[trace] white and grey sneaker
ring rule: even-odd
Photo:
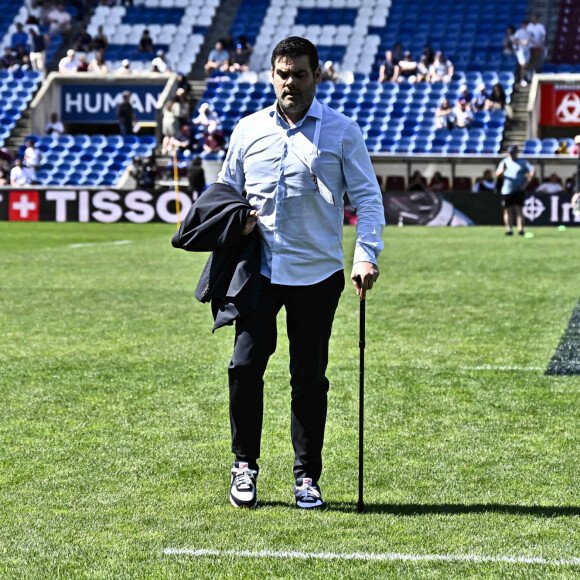
[[[303,509],[309,509],[323,507],[324,504],[319,486],[313,482],[311,478],[298,478],[293,488],[293,492],[295,497],[297,507]]]
[[[257,504],[257,497],[256,486],[258,474],[257,470],[250,469],[247,462],[235,462],[231,470],[230,502],[234,507],[243,508],[255,508]]]

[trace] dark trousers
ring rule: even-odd
[[[322,451],[327,410],[327,395],[329,383],[325,375],[328,362],[328,347],[334,315],[345,283],[342,269],[320,283],[307,286],[292,286],[272,284],[268,278],[261,277],[260,309],[236,321],[234,354],[229,365],[230,416],[232,439],[232,449],[237,461],[246,461],[254,468],[260,455],[263,409],[263,377],[269,358],[276,350],[277,336],[276,317],[281,308],[285,306],[290,355],[291,414],[291,436],[295,454],[294,477],[310,477],[316,482],[320,476],[322,468]]]

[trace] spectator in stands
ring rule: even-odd
[[[152,71],[161,73],[170,72],[172,70],[169,63],[166,58],[164,50],[161,49],[157,51],[156,58],[153,59],[151,65]]]
[[[416,83],[425,82],[429,82],[430,75],[429,72],[429,66],[427,63],[427,55],[421,55],[417,66]]]
[[[251,44],[249,42],[246,36],[242,34],[240,34],[237,41],[236,46],[237,49],[237,45],[242,45],[243,49],[243,51],[249,55],[253,52],[253,48]],[[235,52],[235,48],[234,51]]]
[[[513,37],[515,48],[515,54],[517,59],[516,80],[520,85],[525,87],[531,79],[529,67],[530,55],[530,50],[532,38],[527,29],[528,21],[524,19],[519,29],[515,33]]]
[[[436,171],[433,175],[429,183],[428,189],[431,191],[436,192],[448,191],[450,187],[449,179],[443,177],[439,171]]]
[[[122,102],[118,105],[116,113],[119,124],[121,135],[125,136],[133,134],[133,125],[137,118],[131,102],[131,91],[124,91],[122,95]]]
[[[137,46],[137,51],[141,53],[153,54],[155,50],[153,39],[151,38],[149,29],[144,29],[140,39]]]
[[[471,108],[471,104],[468,100],[460,98],[458,102],[455,107],[454,113],[455,117],[455,122],[454,126],[457,128],[464,128],[469,129],[474,118],[473,112]]]
[[[561,193],[564,189],[562,182],[560,178],[556,173],[552,173],[549,177],[547,181],[545,181],[535,189],[536,192],[543,193]]]
[[[44,21],[46,12],[44,9],[44,3],[40,0],[31,0],[31,2],[27,2],[27,9],[28,15],[27,19],[25,23],[28,29],[28,25],[33,25],[39,26]]]
[[[4,186],[9,185],[9,172],[7,172],[4,166],[0,164],[0,187]]]
[[[93,40],[86,27],[82,26],[77,35],[74,42],[74,49],[78,52],[90,52],[92,43]]]
[[[428,67],[433,63],[435,58],[435,54],[430,44],[428,43],[424,45],[423,50],[421,56],[425,57],[426,64]]]
[[[503,40],[503,54],[508,55],[515,55],[516,47],[514,41],[515,27],[510,25],[506,29],[506,33]]]
[[[392,54],[394,62],[398,63],[399,61],[403,59],[405,52],[403,46],[403,44],[399,41],[395,42],[395,43],[393,47]]]
[[[97,51],[94,58],[91,62],[88,67],[88,72],[100,74],[108,74],[108,67],[105,61],[104,57],[103,52]]]
[[[544,26],[540,21],[540,15],[536,13],[531,17],[531,21],[526,28],[531,37],[530,50],[530,58],[529,67],[530,71],[540,72],[542,67],[542,63],[546,50],[546,30]]]
[[[183,89],[185,96],[189,99],[192,93],[191,87],[186,75],[182,73],[178,73],[176,81],[177,83],[177,89]]]
[[[204,66],[205,76],[210,77],[214,71],[218,70],[223,71],[228,70],[230,54],[224,47],[222,40],[218,40],[209,55],[207,61]]]
[[[29,26],[28,30],[29,36],[30,51],[29,56],[31,66],[33,70],[41,71],[44,75],[46,67],[46,50],[49,44],[49,36],[41,34],[35,26]]]
[[[436,129],[451,129],[454,127],[455,119],[454,111],[450,102],[447,98],[444,98],[440,105],[435,109],[436,125]]]
[[[338,73],[335,66],[334,62],[328,59],[321,68],[322,71],[321,76],[321,81],[327,81],[336,82],[338,79]]]
[[[451,62],[441,51],[437,51],[433,62],[430,68],[430,82],[450,82],[454,73],[454,66]]]
[[[206,185],[206,180],[201,158],[198,156],[194,156],[187,170],[187,175],[190,192],[193,202],[204,192]]]
[[[576,135],[574,138],[574,143],[570,149],[570,154],[574,156],[578,156],[580,152],[580,135]]]
[[[30,184],[32,183],[32,178],[28,169],[29,168],[24,167],[22,159],[17,157],[14,161],[14,164],[10,172],[10,185],[15,186],[20,186]]]
[[[194,125],[186,124],[181,129],[179,134],[175,138],[174,144],[176,145],[178,152],[194,154],[200,154],[203,150],[203,145],[196,135]]]
[[[385,53],[385,57],[381,64],[379,68],[379,76],[378,80],[382,83],[386,82],[397,81],[400,69],[398,63],[394,61],[393,51],[387,50]]]
[[[130,173],[135,179],[137,183],[137,187],[140,189],[149,190],[155,188],[155,164],[152,158],[149,156],[144,158],[134,157],[132,161]]]
[[[422,174],[419,170],[415,170],[409,179],[408,185],[407,187],[407,191],[427,191],[428,187],[426,178]]]
[[[523,208],[525,200],[524,192],[526,185],[534,178],[534,167],[527,161],[518,157],[518,146],[510,146],[508,150],[509,156],[501,161],[496,170],[496,177],[503,177],[503,182],[501,188],[504,223],[506,228],[506,235],[513,235],[512,222],[512,210],[515,209],[516,213],[516,222],[519,235],[524,235],[524,229]]]
[[[504,88],[499,82],[493,85],[492,90],[488,98],[488,103],[487,110],[491,111],[504,109],[506,105],[507,97]]]
[[[108,46],[108,39],[106,35],[103,30],[103,26],[99,25],[97,29],[97,33],[93,37],[92,42],[91,49],[95,51],[105,51]]]
[[[555,152],[555,154],[562,155],[570,155],[570,151],[568,143],[566,140],[562,140],[559,145]]]
[[[496,183],[493,177],[492,169],[486,169],[481,177],[476,178],[473,189],[473,193],[488,192],[496,192]]]
[[[177,97],[173,97],[166,103],[163,109],[162,126],[163,141],[162,142],[162,155],[166,155],[172,151],[177,147],[176,138],[180,133],[179,117],[180,107]]]
[[[18,22],[16,25],[16,32],[13,33],[11,37],[10,45],[14,52],[19,53],[29,53],[29,48],[28,44],[29,40],[28,35],[25,31],[22,23]]]
[[[178,114],[177,117],[180,131],[182,127],[183,127],[189,123],[190,119],[190,108],[189,101],[183,88],[178,88],[176,92],[176,101],[179,106]]]
[[[78,57],[77,68],[77,72],[88,72],[89,70],[89,64],[87,61],[85,54],[81,53]]]
[[[219,118],[217,114],[213,111],[208,103],[202,103],[199,107],[198,114],[193,120],[194,124],[202,126],[205,133],[210,133],[216,130],[219,124]]]
[[[34,139],[28,139],[25,143],[26,148],[24,152],[23,161],[24,166],[29,169],[32,182],[36,181],[36,171],[40,166],[42,162],[42,154],[39,149],[36,148]]]
[[[208,153],[216,153],[225,149],[226,143],[226,139],[224,133],[219,128],[208,134],[205,138],[203,144],[203,150]]]
[[[132,74],[131,65],[130,61],[127,59],[123,59],[121,63],[121,66],[117,69],[116,74]]]
[[[486,85],[483,82],[478,85],[478,91],[471,100],[471,104],[473,112],[480,110],[489,110],[489,101],[486,89]]]
[[[230,56],[234,54],[236,44],[233,37],[231,31],[228,31],[225,35],[221,40],[223,47],[228,53]]]
[[[77,73],[78,63],[76,58],[76,54],[74,49],[68,49],[66,56],[61,59],[58,66],[58,71],[61,73]]]
[[[462,101],[465,102],[471,103],[473,97],[468,88],[466,84],[464,84],[459,87],[459,93],[457,99],[458,102]]]
[[[249,64],[250,52],[243,44],[239,43],[236,46],[235,52],[233,56],[230,61],[229,72],[245,72],[249,71]]]
[[[59,2],[47,13],[47,18],[49,25],[49,35],[60,34],[67,34],[71,29],[71,15],[66,10],[64,3]]]
[[[59,119],[57,111],[50,114],[50,121],[46,125],[45,130],[45,134],[48,135],[59,136],[65,133],[65,129],[63,123]]]
[[[4,49],[4,53],[2,57],[0,57],[0,69],[6,69],[11,70],[16,63],[17,62],[16,57],[13,52],[10,46],[6,46]]]
[[[398,79],[396,79],[400,82],[406,82],[413,83],[416,81],[417,67],[417,63],[412,57],[410,51],[405,51],[403,58],[398,64],[400,69]]]

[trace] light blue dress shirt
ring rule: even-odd
[[[278,113],[276,104],[240,120],[231,136],[228,152],[218,179],[241,193],[246,189],[248,202],[258,211],[258,226],[262,241],[262,260],[261,273],[271,279],[272,283],[288,285],[310,285],[320,282],[343,268],[343,195],[345,191],[357,212],[358,221],[354,262],[366,261],[376,263],[383,246],[381,235],[385,223],[382,197],[363,137],[355,121],[314,100],[305,117],[292,129]],[[283,135],[285,132],[292,143],[300,143],[303,151],[304,137],[312,144],[317,122],[321,122],[319,140],[312,163],[312,171],[333,193],[335,205],[328,203],[317,190],[310,171],[288,145]]]

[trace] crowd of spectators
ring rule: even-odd
[[[379,74],[378,81],[383,82],[407,82],[411,83],[430,82],[451,82],[455,69],[453,63],[440,51],[434,52],[429,44],[425,45],[421,54],[418,58],[414,58],[410,51],[403,51],[401,43],[397,43],[392,50],[387,50],[379,66]]]
[[[219,39],[210,53],[204,67],[206,77],[212,76],[216,71],[224,73],[229,72],[245,72],[249,71],[249,61],[253,50],[252,46],[244,35],[239,35],[235,44],[230,36]]]

